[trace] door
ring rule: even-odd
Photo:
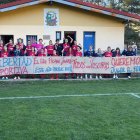
[[[93,46],[93,49],[95,49],[95,32],[84,32],[84,51],[87,51],[89,48],[89,46]]]

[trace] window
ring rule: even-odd
[[[57,40],[61,40],[61,31],[56,31],[56,40],[59,39]]]
[[[33,43],[37,42],[37,35],[27,35],[26,37],[26,41],[27,43],[29,39],[30,40],[32,44]]]

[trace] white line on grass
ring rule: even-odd
[[[136,94],[132,93],[130,94],[135,97],[140,99],[140,96]]]
[[[132,95],[136,97],[137,96],[137,98],[140,98],[140,96],[139,96],[133,93],[115,93],[113,94],[84,94],[70,95],[56,95],[50,96],[52,95],[48,96],[50,95],[46,96],[33,96],[19,97],[0,97],[0,100],[7,100],[22,99],[33,99],[48,98],[54,98],[69,97],[88,97],[103,96],[115,96],[128,95]]]

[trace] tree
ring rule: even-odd
[[[127,23],[125,29],[125,43],[128,44],[132,44],[130,43],[135,42],[140,45],[140,23],[136,22],[129,22],[131,23]],[[125,4],[127,7],[128,12],[136,14],[140,14],[140,1],[138,0],[124,0]]]

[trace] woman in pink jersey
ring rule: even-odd
[[[31,57],[36,56],[35,52],[35,48],[33,47],[32,46],[31,51],[29,51],[27,56],[33,56]],[[32,77],[30,78],[35,78],[35,75],[34,74],[30,74],[26,77],[28,78]]]
[[[44,49],[43,48],[39,51],[41,52],[36,56],[42,57],[46,56]]]
[[[34,39],[32,40],[30,40],[33,47],[35,48],[37,44],[36,40]]]
[[[39,43],[37,44],[36,44],[35,48],[38,54],[39,52],[40,54],[41,49],[44,48],[43,39],[39,39]]]
[[[7,48],[5,45],[3,52],[2,53],[2,57],[8,57],[8,53]]]
[[[4,49],[4,47],[3,40],[0,40],[0,58],[2,54],[2,53]]]
[[[13,57],[14,55],[14,44],[12,39],[10,39],[8,44],[6,44],[8,51],[9,57]]]
[[[36,48],[32,47],[30,53],[29,51],[28,56],[36,56],[35,49]]]
[[[74,45],[73,43],[72,48],[74,56],[76,56],[77,50],[78,48],[77,41],[74,41]]]
[[[108,45],[107,50],[104,54],[105,57],[112,57],[113,55],[112,50],[111,52],[111,47],[109,46]],[[105,77],[110,78],[112,77],[109,77],[113,74],[105,74]]]
[[[59,79],[59,78],[58,74],[51,74],[50,80],[51,79],[56,79],[54,78],[58,79]],[[53,57],[57,57],[58,55],[56,51],[57,50],[53,50]]]
[[[5,46],[3,51],[1,57],[8,57],[8,54],[7,47]],[[8,76],[6,74],[3,78],[2,76],[2,80],[6,79],[7,80],[8,80]]]
[[[34,48],[32,45],[30,40],[28,40],[26,48],[26,55],[29,56],[30,56],[31,52],[32,52],[32,48]]]
[[[40,57],[45,57],[46,55],[44,50],[43,47],[40,51],[40,54],[39,52],[37,56]],[[45,74],[40,74],[41,79],[44,79],[45,78]]]
[[[104,54],[105,57],[112,57],[113,55],[111,51],[111,47],[109,46],[107,49],[107,50]]]
[[[52,42],[52,39],[51,41],[50,39],[49,44],[50,45],[46,46],[47,52],[48,57],[49,56],[53,56],[53,53],[55,48]]]
[[[63,56],[67,56],[69,52],[70,44],[68,43],[68,39],[65,39],[63,46],[63,51],[62,49]]]
[[[81,57],[82,57],[82,54],[81,49],[83,49],[79,46],[77,46],[77,49],[76,56]]]
[[[73,56],[73,51],[71,47],[70,46],[66,55],[68,57],[73,57],[74,55]],[[67,72],[65,75],[65,79],[68,79],[69,75]],[[71,78],[74,79],[74,73],[71,73]]]

